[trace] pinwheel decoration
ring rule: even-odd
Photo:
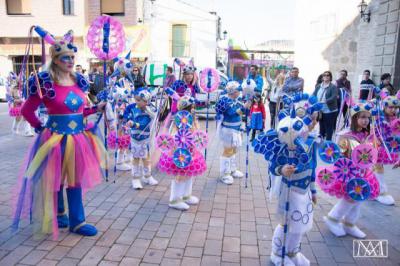
[[[179,111],[175,116],[175,122],[176,126],[180,129],[187,129],[192,127],[193,123],[193,116],[187,111]]]
[[[349,179],[352,178],[357,175],[359,170],[357,168],[353,163],[352,161],[346,158],[339,158],[334,164],[334,172],[338,179],[343,179],[341,180],[345,181]]]
[[[189,151],[189,150],[183,148],[179,148],[175,150],[173,154],[173,161],[175,165],[179,168],[184,168],[188,166],[192,160],[192,157],[190,152]]]
[[[353,178],[347,182],[346,189],[348,196],[355,201],[363,201],[369,198],[371,191],[370,185],[369,185],[367,181],[361,178]]]
[[[325,191],[325,190],[330,188],[334,183],[336,179],[336,177],[332,167],[323,167],[317,170],[317,175],[316,180],[318,185]]]
[[[172,149],[174,147],[175,143],[174,139],[171,135],[165,134],[160,134],[157,138],[156,143],[157,147],[161,150],[164,151],[168,151]]]
[[[400,138],[398,137],[389,137],[386,141],[386,143],[391,153],[392,152],[399,152],[400,150]]]
[[[362,169],[370,168],[372,166],[377,162],[377,158],[378,154],[376,149],[374,149],[372,145],[368,144],[361,144],[356,147],[352,152],[351,157],[352,155],[352,160],[356,166],[360,167]]]
[[[175,135],[175,142],[179,148],[189,149],[193,147],[194,143],[194,140],[193,135],[191,131],[185,128],[181,128],[183,129],[179,129],[177,133]]]
[[[195,145],[198,149],[203,149],[207,147],[208,143],[208,138],[207,134],[203,131],[195,131],[193,135],[193,141]]]
[[[331,164],[336,162],[340,157],[340,150],[337,144],[331,141],[325,141],[321,146],[319,149],[319,153],[321,160],[322,160],[327,163],[329,163]]]

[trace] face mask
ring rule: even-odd
[[[75,56],[65,55],[64,55],[60,57],[59,60],[64,63],[73,63],[74,61]]]

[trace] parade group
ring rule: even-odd
[[[346,235],[364,239],[366,235],[357,225],[362,204],[368,204],[368,200],[377,200],[386,205],[393,205],[394,201],[384,180],[384,165],[399,166],[400,122],[399,118],[400,94],[386,84],[376,87],[370,81],[362,83],[361,99],[354,99],[343,71],[340,82],[333,82],[330,71],[322,73],[312,94],[303,93],[303,81],[299,76],[299,68],[293,67],[288,73],[268,71],[267,79],[270,84],[268,95],[263,95],[263,79],[257,72],[258,66],[252,66],[248,77],[241,81],[230,81],[220,85],[216,72],[210,68],[204,69],[200,75],[192,63],[181,64],[182,75],[176,78],[169,67],[164,88],[135,87],[132,78],[133,65],[129,55],[114,59],[114,72],[107,77],[104,90],[97,94],[97,104],[89,104],[87,91],[90,84],[84,75],[74,71],[76,49],[70,31],[61,39],[56,39],[49,34],[44,38],[50,46],[49,54],[51,59],[40,72],[35,72],[23,82],[22,75],[10,74],[8,80],[10,107],[10,116],[14,118],[13,131],[17,132],[23,123],[23,135],[33,135],[31,127],[36,133],[25,163],[23,175],[19,179],[14,212],[14,227],[18,228],[20,219],[27,217],[33,225],[35,233],[53,233],[56,238],[59,228],[69,228],[70,232],[86,236],[97,235],[96,227],[86,223],[82,196],[86,191],[101,183],[111,169],[107,149],[115,150],[115,171],[132,171],[132,189],[143,189],[143,185],[155,186],[159,183],[152,175],[152,166],[156,166],[158,172],[171,178],[169,206],[183,211],[200,202],[192,193],[193,179],[204,174],[208,170],[205,155],[208,139],[206,129],[201,129],[195,111],[195,106],[208,106],[211,102],[196,100],[196,93],[209,91],[212,86],[224,88],[215,105],[218,141],[221,145],[219,182],[229,185],[245,175],[239,170],[237,155],[242,144],[242,136],[247,133],[246,143],[265,158],[268,169],[264,176],[269,179],[271,193],[277,196],[279,221],[273,235],[271,261],[276,265],[310,265],[309,261],[301,252],[301,238],[312,228],[317,189],[339,199],[324,219],[327,227],[337,238]],[[267,118],[264,103],[268,99],[271,124],[265,126]],[[100,132],[100,121],[104,121],[106,137]],[[38,109],[43,109],[45,114],[38,115]],[[87,119],[92,114],[96,119]]]

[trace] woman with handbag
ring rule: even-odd
[[[323,74],[323,78],[322,82],[315,90],[313,94],[318,98],[319,102],[323,103],[323,107],[319,115],[320,134],[324,139],[328,140],[332,140],[332,136],[336,125],[337,113],[338,109],[337,102],[338,89],[332,82],[332,73],[329,71],[325,71]]]

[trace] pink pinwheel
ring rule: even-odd
[[[167,151],[171,150],[174,146],[175,145],[175,141],[174,141],[173,137],[167,134],[162,134],[158,136],[156,142],[158,148],[163,151]]]
[[[194,136],[194,143],[198,149],[203,149],[207,147],[208,143],[208,138],[207,134],[203,131],[197,131],[193,134]]]
[[[318,169],[317,172],[316,183],[320,186],[323,191],[328,192],[329,188],[335,183],[336,177],[333,171],[333,167],[331,166],[327,166],[329,167],[323,167]]]
[[[356,166],[360,167],[362,169],[370,168],[372,166],[377,162],[377,150],[373,148],[373,146],[369,144],[361,144],[356,147],[352,152],[352,160]]]

